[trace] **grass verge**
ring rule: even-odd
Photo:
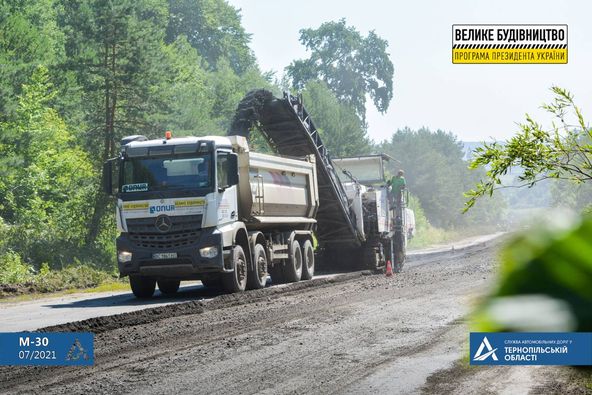
[[[5,303],[13,303],[36,300],[46,298],[50,298],[64,296],[73,294],[84,293],[111,292],[130,291],[129,282],[122,280],[115,280],[113,281],[106,282],[94,287],[88,288],[71,288],[58,291],[48,292],[43,293],[37,292],[17,294],[8,294],[0,295],[0,304]]]
[[[437,245],[460,241],[469,237],[494,233],[500,230],[487,227],[457,229],[449,230],[445,230],[431,226],[431,225],[422,229],[418,229],[415,236],[409,241],[407,249],[411,251],[419,249],[437,246]]]
[[[127,282],[118,279],[114,273],[110,273],[85,265],[72,266],[59,270],[50,270],[45,264],[37,273],[29,267],[17,262],[17,264],[5,265],[0,269],[0,299],[39,294],[42,296],[51,293],[100,292],[127,289]]]

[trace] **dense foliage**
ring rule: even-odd
[[[242,27],[240,16],[234,8],[224,1],[214,0],[169,0],[169,21],[166,31],[166,43],[173,43],[179,36],[183,35],[192,47],[196,49],[206,61],[209,68],[216,69],[220,63],[226,61],[236,73],[241,74],[255,66],[255,59],[248,45],[251,38]]]
[[[338,157],[360,155],[370,153],[371,149],[371,142],[367,135],[365,128],[361,121],[352,108],[345,104],[340,103],[324,82],[313,80],[308,83],[303,91],[303,100],[305,106],[311,115],[321,135],[323,140],[330,152],[334,157]]]
[[[222,134],[227,128],[237,103],[249,89],[270,86],[269,77],[260,72],[248,46],[250,38],[241,26],[239,12],[223,0],[121,0],[110,2],[95,0],[43,0],[31,1],[9,0],[0,3],[0,162],[0,262],[14,268],[24,267],[39,270],[45,262],[54,269],[82,262],[112,271],[114,267],[114,221],[108,199],[100,191],[100,164],[116,154],[119,138],[129,134],[142,134],[154,137],[169,129],[180,135]],[[24,275],[16,269],[10,272]]]

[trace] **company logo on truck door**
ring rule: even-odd
[[[166,205],[160,205],[150,206],[149,210],[150,214],[159,213],[170,212],[175,211],[175,205],[173,204],[170,204]]]

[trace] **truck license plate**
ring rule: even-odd
[[[167,259],[176,259],[177,257],[177,253],[175,252],[173,253],[156,253],[152,254],[152,258],[156,260]]]

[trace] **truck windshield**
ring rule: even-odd
[[[212,186],[211,155],[202,155],[204,156],[153,158],[134,158],[126,159],[123,164],[123,173],[121,189],[122,193],[192,189],[210,189]]]

